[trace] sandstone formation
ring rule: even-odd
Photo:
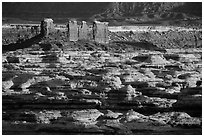
[[[53,20],[49,18],[45,18],[42,22],[41,20],[41,32],[42,36],[47,36],[53,31],[54,27]]]
[[[79,40],[88,40],[89,36],[88,38],[89,32],[89,27],[85,21],[82,21],[81,27],[80,25],[79,28],[79,33],[78,31],[79,35]]]
[[[108,31],[108,22],[101,22],[95,21],[93,24],[93,38],[96,42],[101,43],[107,43],[109,42]]]
[[[68,36],[70,41],[78,41],[78,28],[77,21],[73,21],[71,19],[68,23],[68,27],[67,25],[68,29]]]

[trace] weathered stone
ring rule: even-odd
[[[139,95],[142,95],[142,93],[134,90],[136,89],[134,88],[130,85],[125,85],[127,86],[122,87],[119,91],[123,93],[121,96],[124,94],[125,96],[124,95],[125,99],[126,100],[131,100],[135,97]]]
[[[95,122],[97,119],[98,118],[103,115],[105,115],[96,109],[86,109],[88,110],[83,110],[75,111],[70,115],[72,116],[74,120],[84,123],[88,123]]]
[[[166,112],[162,113],[159,113],[149,116],[150,120],[151,119],[162,121],[167,124],[169,124],[173,126],[189,127],[200,127],[201,125],[201,120],[198,118],[194,118],[187,114],[188,113],[182,112]]]
[[[102,85],[107,86],[105,87],[109,87],[113,89],[120,89],[121,87],[122,82],[121,81],[119,77],[115,76],[103,76],[102,79]]]
[[[192,76],[186,79],[186,81],[188,85],[188,87],[197,87],[196,82],[197,84],[197,80],[198,81],[202,78],[198,75],[192,75]]]
[[[139,70],[146,75],[144,76],[148,76],[150,78],[154,79],[155,77],[154,73],[150,70],[152,69],[146,68],[144,69]]]
[[[134,95],[136,93],[135,88],[134,89],[131,85],[127,85],[123,87],[119,90],[127,94]]]
[[[88,39],[89,27],[85,21],[82,21],[82,23],[79,27],[79,40],[87,40]]]
[[[169,62],[161,55],[150,55],[145,61],[145,62],[155,65],[162,65],[169,64]]]
[[[109,42],[108,33],[108,22],[104,22],[94,21],[93,26],[93,39],[96,41],[94,42],[103,43],[105,44]]]
[[[126,113],[126,120],[129,122],[135,120],[143,120],[141,121],[146,120],[148,119],[148,117],[143,115],[139,113],[134,111],[132,109],[130,110]]]
[[[132,134],[132,131],[128,129],[128,127],[124,125],[124,124],[120,122],[120,118],[116,119],[109,119],[105,120],[105,126],[109,128],[110,128],[108,131],[110,132],[110,129],[114,130],[115,131],[111,131],[115,134],[125,135],[128,134],[126,135],[131,134]]]
[[[82,95],[91,95],[93,93],[89,90],[85,89],[81,89],[80,92]]]
[[[95,105],[101,106],[102,104],[102,102],[100,100],[96,99],[83,99],[83,101],[85,101],[87,103],[91,103]]]
[[[74,80],[69,83],[69,84],[72,89],[74,89],[78,88],[82,89],[82,88],[90,90],[93,89],[97,89],[98,85],[96,81],[86,80]]]
[[[70,20],[68,23],[67,28],[68,26],[68,37],[70,41],[78,41],[78,37],[79,39],[78,34],[78,28],[77,21]]]
[[[179,57],[180,58],[179,61],[183,63],[184,62],[190,62],[190,63],[199,61],[199,59],[193,54],[180,54]]]
[[[125,82],[125,83],[136,82],[141,81],[139,82],[144,81],[149,81],[150,78],[147,76],[146,76],[143,74],[139,72],[135,72],[131,73],[130,71],[130,74],[125,74],[121,76],[121,80]]]
[[[56,110],[51,111],[43,110],[45,111],[41,111],[38,113],[34,113],[36,116],[38,123],[49,124],[50,124],[50,120],[56,119],[60,117],[62,117],[61,112]]]
[[[176,87],[173,87],[166,89],[165,92],[170,94],[179,93],[180,93],[180,88]]]
[[[150,97],[149,100],[149,102],[153,102],[151,103],[155,105],[155,107],[162,108],[171,108],[172,106],[176,101],[175,99],[170,99],[155,97]]]
[[[169,113],[162,113],[158,112],[158,113],[151,115],[149,117],[150,120],[159,121],[166,123],[167,123],[171,120],[171,116],[169,116]]]
[[[19,85],[19,88],[25,89],[30,87],[31,85],[31,88],[35,89],[33,88],[40,88],[38,86],[40,85],[37,85],[37,83],[50,80],[52,79],[48,76],[40,76],[38,77],[33,77],[27,80],[26,82]]]
[[[45,18],[42,22],[41,20],[41,35],[46,36],[48,36],[51,32],[52,34],[52,32],[54,28],[53,20],[49,18]]]
[[[6,60],[6,56],[2,56],[2,63],[8,63],[7,58]]]
[[[107,110],[107,112],[104,116],[105,118],[116,119],[120,116],[124,114],[120,113],[117,113],[110,110]]]
[[[2,81],[2,90],[5,91],[9,90],[14,84],[12,80],[7,80],[9,81]]]

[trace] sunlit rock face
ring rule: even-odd
[[[93,37],[96,42],[101,43],[105,43],[105,44],[109,42],[108,33],[108,22],[103,22],[95,21],[93,24]]]

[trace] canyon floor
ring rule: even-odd
[[[44,135],[49,134],[96,134],[115,135],[128,134],[147,135],[151,134],[166,135],[184,134],[188,135],[193,134],[202,134],[202,30],[197,28],[161,27],[110,27],[109,37],[110,41],[109,44],[100,44],[90,41],[69,42],[66,34],[66,30],[56,25],[57,31],[47,37],[41,37],[39,34],[31,33],[28,28],[18,28],[9,25],[2,27],[2,42],[3,46],[2,61],[2,134],[40,134]]]

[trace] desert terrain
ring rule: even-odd
[[[82,135],[86,134],[109,135],[150,135],[154,134],[159,135],[202,135],[202,25],[178,25],[150,24],[146,25],[133,24],[123,25],[114,23],[108,27],[108,34],[109,44],[104,44],[89,40],[81,40],[74,42],[68,40],[66,22],[62,23],[55,23],[53,32],[45,37],[40,34],[40,30],[32,28],[35,26],[40,26],[40,22],[34,24],[30,23],[12,23],[8,22],[3,24],[2,32],[2,133],[12,135],[26,134],[33,135],[38,134],[45,135],[58,134],[63,135],[70,134]]]

